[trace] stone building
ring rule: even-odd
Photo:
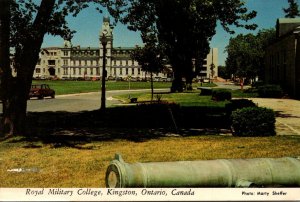
[[[113,30],[109,18],[105,17],[103,20],[103,24],[99,34],[99,47],[87,47],[73,46],[69,41],[65,41],[62,47],[52,47],[42,48],[40,55],[40,59],[36,67],[34,74],[34,78],[50,78],[48,77],[63,79],[100,79],[102,75],[103,57],[103,48],[101,42],[101,37],[105,36],[107,38],[106,68],[108,79],[118,79],[122,80],[130,77],[133,80],[137,80],[146,79],[150,77],[149,73],[143,71],[137,61],[132,60],[130,56],[131,52],[135,47],[113,47]],[[217,49],[213,48],[205,61],[205,66],[201,73],[203,77],[209,78],[213,76],[217,76],[218,56]],[[170,68],[162,72],[154,75],[155,80],[171,80],[172,76]],[[212,62],[215,66],[212,75],[211,66]]]
[[[300,18],[295,18],[291,19],[287,18],[282,18],[277,20],[276,28],[276,32],[277,36],[276,41],[266,48],[266,52],[265,61],[266,65],[265,70],[265,79],[267,83],[276,84],[281,85],[284,90],[291,96],[300,99],[300,34]]]
[[[213,79],[217,77],[218,75],[218,49],[216,48],[212,48],[207,56],[207,57],[203,62],[203,66],[201,70],[200,71],[200,75],[198,75],[202,78],[206,78]]]

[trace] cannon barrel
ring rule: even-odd
[[[273,186],[300,187],[300,159],[288,157],[280,158],[265,158],[243,159],[224,159],[210,160],[188,161],[166,162],[132,163],[133,164],[125,163],[120,155],[116,154],[115,158],[108,167],[106,173],[106,186],[112,188],[141,187],[264,187]]]

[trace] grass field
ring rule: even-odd
[[[80,145],[78,148],[64,147],[56,148],[49,144],[44,144],[37,142],[28,142],[19,138],[8,140],[0,143],[0,187],[87,187],[105,187],[105,173],[110,161],[114,158],[114,153],[120,153],[126,162],[178,161],[187,160],[207,160],[211,159],[271,157],[299,156],[300,152],[300,137],[286,136],[251,138],[242,138],[218,135],[214,136],[207,136],[178,137],[167,137],[140,142],[131,141],[119,139],[109,141],[95,142]],[[38,172],[17,173],[9,172],[7,170],[16,168],[37,168]]]
[[[215,102],[211,100],[211,96],[199,96],[199,92],[195,91],[195,92],[178,93],[162,94],[154,94],[154,101],[158,99],[157,96],[161,96],[160,99],[162,101],[173,102],[181,105],[182,106],[207,106],[207,107],[211,106],[220,107],[224,107],[227,102],[228,104],[228,101],[219,102]],[[135,93],[130,95],[132,96],[130,97],[134,97],[138,98],[138,102],[142,102],[151,100],[151,94],[149,93]],[[114,96],[114,98],[121,100],[125,102],[129,102],[128,95],[120,95],[118,96]]]
[[[34,79],[33,84],[39,84],[44,83],[49,84],[51,88],[52,88],[56,91],[56,95],[68,94],[81,93],[92,92],[96,92],[100,91],[101,87],[101,82],[99,81],[47,81],[35,80]],[[107,81],[106,84],[106,90],[128,90],[129,88],[129,82],[123,81],[117,81],[119,82],[111,81]],[[130,82],[130,89],[150,89],[150,82]],[[154,87],[157,88],[170,88],[171,84],[170,82],[154,82]]]
[[[226,159],[235,158],[276,158],[288,156],[300,156],[300,136],[248,137],[234,137],[229,133],[208,132],[204,130],[196,130],[188,135],[175,136],[166,136],[171,132],[158,135],[159,129],[147,128],[118,128],[105,126],[103,120],[110,118],[122,122],[126,121],[134,126],[133,121],[123,118],[130,116],[125,113],[116,113],[118,109],[112,107],[108,115],[102,119],[99,113],[89,114],[90,118],[77,114],[68,113],[61,118],[58,113],[37,113],[32,118],[35,129],[42,137],[34,136],[30,138],[16,137],[0,142],[0,187],[15,187],[19,188],[26,187],[105,187],[105,173],[110,161],[114,158],[115,152],[120,154],[127,163],[138,162],[183,161],[194,160]],[[210,96],[200,96],[198,91],[186,93],[174,94],[163,94],[161,100],[177,103],[187,108],[208,107],[224,107],[226,102],[213,102]],[[93,86],[95,90],[99,90],[99,82],[56,81],[48,83],[60,94],[71,93],[76,93],[86,90],[90,92]],[[108,89],[127,88],[127,82],[108,83]],[[246,94],[240,91],[233,91],[233,97],[248,97],[255,96],[255,94]],[[34,172],[10,172],[11,169],[33,169]],[[149,100],[149,94],[138,94],[139,100]],[[163,88],[168,87],[169,83],[155,83],[156,88]],[[138,88],[148,88],[151,83],[140,84],[136,83]],[[42,128],[42,124],[48,126],[46,122],[52,118],[51,127]],[[162,114],[158,114],[156,118],[160,121]],[[85,136],[84,141],[76,138]],[[68,143],[65,138],[72,138]],[[135,117],[138,119],[142,119],[146,117]],[[59,141],[53,140],[60,137]],[[149,85],[142,87],[143,84]],[[146,138],[140,137],[144,135]]]
[[[56,91],[56,95],[69,94],[80,93],[93,92],[97,92],[101,90],[101,81],[71,81],[55,80],[51,81],[45,80],[33,80],[33,84],[47,84]],[[149,82],[138,82],[118,81],[107,81],[106,84],[106,90],[110,91],[111,90],[127,90],[132,89],[130,90],[141,89],[150,89],[151,87],[151,83]],[[171,86],[171,82],[154,82],[154,89],[170,88]],[[203,84],[203,86],[210,87],[215,87],[216,85],[212,83],[205,83],[207,84]],[[195,88],[200,86],[200,84],[198,83],[194,83],[193,85]]]
[[[220,107],[224,107],[227,102],[228,104],[228,101],[216,102],[211,99],[211,96],[199,96],[200,92],[199,90],[189,91],[191,92],[178,93],[158,94],[154,94],[154,98],[153,96],[154,101],[160,99],[161,101],[174,102],[181,105],[182,106],[205,106],[209,107],[211,106]],[[257,93],[246,93],[240,90],[232,90],[232,97],[235,98],[242,98],[257,97]],[[142,102],[151,100],[151,94],[149,93],[134,93],[130,96],[138,98],[138,102]],[[117,95],[119,96],[114,96],[114,98],[121,100],[125,102],[129,102],[128,95]]]

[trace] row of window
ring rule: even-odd
[[[94,65],[92,66],[97,66],[99,65],[99,61],[97,60],[77,60],[73,61],[73,59],[71,62],[71,66],[89,66]],[[136,65],[134,60],[131,61],[127,60],[123,60],[119,61],[113,60],[112,63],[113,66],[118,66],[116,65],[123,66],[134,66]],[[59,60],[49,60],[48,59],[47,64],[51,66],[55,66],[57,62],[57,64],[59,64]],[[63,65],[65,66],[69,66],[69,60],[65,59],[63,61]],[[40,59],[37,64],[37,65],[41,65]],[[46,60],[43,60],[43,64],[46,64]]]
[[[75,66],[73,65],[80,66],[88,66],[93,65],[97,66],[99,65],[99,61],[97,60],[78,60],[74,61],[71,61],[71,66]],[[124,60],[119,61],[113,60],[112,63],[112,65],[117,66],[115,65],[126,66],[133,66],[135,65],[135,61],[133,59],[132,61]],[[63,59],[63,64],[64,66],[68,66],[69,65],[69,61],[65,59],[64,61]],[[50,65],[52,65],[49,62],[47,63]],[[107,61],[106,62],[107,64]]]
[[[70,75],[68,74],[77,75],[100,75],[100,73],[99,68],[64,68],[64,75]],[[132,69],[126,68],[111,68],[111,71],[112,75],[124,75],[122,74],[129,75],[135,75],[137,72],[137,76],[141,74],[141,69],[139,68],[130,68]],[[40,69],[38,68],[36,68],[36,73],[40,73]],[[60,73],[59,68],[58,69],[58,73]],[[45,74],[45,70],[44,68],[44,72]]]
[[[97,76],[98,74],[99,76],[99,68],[90,68],[89,73],[86,68],[64,68],[64,75],[68,75],[70,72],[71,71],[73,75],[77,75],[76,74],[80,75],[85,74],[94,75],[96,71]],[[112,68],[111,71],[112,75],[117,75],[118,72],[120,74],[118,75],[123,75],[124,72],[126,74],[124,75],[129,75],[129,69],[130,68],[124,68],[126,69],[120,68]],[[139,75],[141,74],[141,70],[140,68],[134,69],[136,68],[131,68],[131,73],[130,75],[135,75],[137,73]]]

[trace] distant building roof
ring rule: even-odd
[[[300,18],[279,18],[278,20],[277,18],[276,29],[277,33],[277,37],[280,37],[291,32],[292,31],[296,28],[300,26]]]

